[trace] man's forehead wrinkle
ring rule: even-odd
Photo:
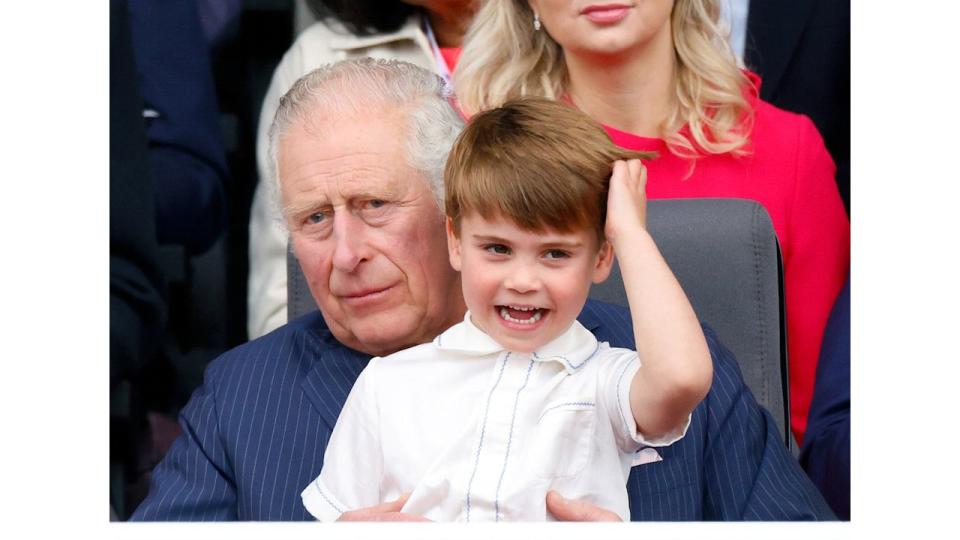
[[[377,162],[358,164],[352,162],[347,166],[342,168],[334,165],[338,158],[316,159],[302,165],[291,175],[299,180],[292,183],[292,193],[301,196],[309,195],[314,199],[326,201],[335,194],[340,198],[347,200],[352,198],[366,196],[376,196],[382,198],[396,197],[405,192],[403,183],[398,181],[397,172]]]
[[[390,172],[382,165],[383,157],[374,152],[351,152],[351,153],[338,156],[311,156],[293,165],[288,176],[298,184],[315,184],[318,179],[323,183],[346,180],[353,181],[358,178],[375,178],[388,176]]]

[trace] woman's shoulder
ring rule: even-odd
[[[812,138],[821,139],[819,132],[811,119],[806,115],[785,110],[757,97],[751,100],[754,115],[753,126],[753,138],[768,144],[773,143],[778,146],[789,145],[795,145],[799,142]]]

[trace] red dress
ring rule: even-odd
[[[697,160],[691,176],[687,177],[690,162],[671,153],[662,139],[640,137],[605,126],[614,142],[625,149],[657,151],[661,156],[645,163],[648,170],[647,194],[650,199],[716,197],[746,198],[760,202],[770,215],[779,240],[783,257],[787,321],[792,429],[798,441],[802,441],[812,395],[821,341],[829,312],[848,275],[850,256],[850,225],[835,183],[835,166],[817,129],[808,117],[780,110],[761,100],[752,92],[748,98],[754,108],[755,122],[750,138],[751,154],[739,158],[728,155],[707,155]],[[750,74],[758,89],[760,80]]]

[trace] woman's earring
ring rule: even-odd
[[[540,19],[538,13],[534,12],[534,18],[533,27],[535,31],[539,31],[541,28],[541,24]]]

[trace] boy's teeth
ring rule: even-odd
[[[510,306],[509,308],[505,306],[500,308],[499,313],[504,320],[514,323],[523,324],[532,324],[540,320],[542,313],[538,308],[523,308]],[[520,311],[534,311],[533,315],[528,319],[516,319],[510,315],[509,309],[514,309]]]

